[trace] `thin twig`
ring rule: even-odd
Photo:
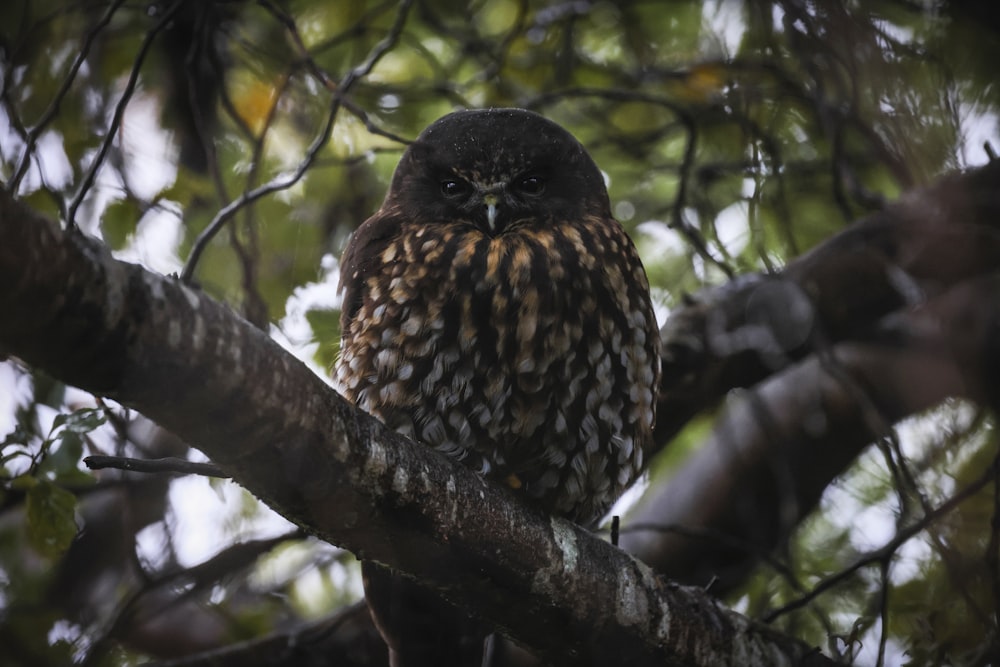
[[[60,87],[46,110],[27,134],[26,143],[19,161],[10,182],[9,188],[12,193],[16,193],[20,183],[28,169],[35,145],[39,137],[59,111],[62,101],[68,92],[88,55],[98,35],[110,22],[114,14],[120,6],[124,4],[124,0],[115,0],[87,34],[80,49]]]
[[[67,210],[67,227],[71,229],[75,227],[75,216],[83,200],[93,184],[97,173],[103,164],[108,151],[117,134],[125,110],[134,92],[142,65],[151,48],[155,38],[169,23],[182,5],[184,0],[177,0],[163,15],[160,20],[147,34],[134,61],[128,80],[116,107],[106,134],[97,153],[92,161],[81,186]]]
[[[316,135],[305,156],[292,175],[284,178],[279,177],[242,195],[220,210],[209,224],[198,236],[192,246],[191,252],[183,270],[180,275],[181,282],[190,283],[198,261],[210,242],[232,216],[245,206],[269,194],[286,189],[296,184],[315,161],[319,152],[326,143],[340,108],[344,102],[344,97],[357,80],[368,75],[381,58],[397,43],[413,0],[402,0],[395,21],[387,35],[377,44],[363,63],[349,71],[334,92],[328,114],[322,130]]]
[[[725,548],[739,551],[757,558],[787,579],[794,588],[803,592],[805,590],[796,580],[793,572],[783,563],[768,551],[749,541],[718,530],[702,527],[687,526],[679,524],[637,523],[623,525],[619,530],[619,534],[642,532],[650,532],[679,535],[688,538],[702,540],[715,543]]]
[[[119,456],[95,455],[83,458],[84,463],[92,470],[111,468],[136,472],[153,473],[194,474],[213,477],[226,478],[231,477],[217,466],[213,464],[190,461],[174,457],[167,457],[155,459],[143,459]]]
[[[306,70],[327,90],[334,91],[338,90],[338,84],[316,61],[305,44],[294,20],[289,14],[269,0],[257,0],[259,4],[269,11],[288,31],[294,46],[299,52],[300,64],[304,65]],[[376,125],[364,109],[346,97],[342,97],[340,101],[342,107],[352,114],[362,122],[369,133],[406,145],[410,142],[404,138]],[[360,23],[370,20],[369,16],[365,17]]]
[[[885,663],[885,656],[889,633],[889,611],[890,581],[890,572],[892,564],[892,556],[888,556],[880,562],[880,572],[881,588],[879,596],[879,604],[880,632],[877,661],[876,663],[877,667],[882,667]]]
[[[150,576],[140,567],[143,585],[128,592],[116,607],[112,616],[105,625],[99,637],[89,646],[83,660],[79,663],[86,667],[103,663],[112,644],[136,617],[138,611],[152,614],[161,613],[203,592],[210,584],[220,581],[246,566],[261,555],[268,552],[283,542],[303,537],[301,531],[294,530],[279,536],[233,544],[203,563],[189,568],[180,568]],[[166,600],[152,602],[157,606],[142,610],[142,603],[158,590],[162,590],[171,584],[186,581],[188,587],[178,586],[178,592]]]
[[[866,554],[844,569],[823,579],[806,595],[772,611],[763,617],[763,622],[770,623],[780,616],[803,607],[821,594],[841,583],[860,569],[873,563],[879,563],[891,557],[904,543],[953,510],[960,504],[979,491],[993,480],[995,472],[992,466],[980,477],[923,517],[908,527],[903,528],[885,545]]]

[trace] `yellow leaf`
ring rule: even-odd
[[[255,136],[259,136],[264,129],[272,112],[277,96],[277,91],[275,86],[269,83],[258,80],[254,80],[248,83],[237,86],[234,96],[234,106],[242,121],[248,126]]]
[[[693,66],[681,80],[678,94],[688,100],[700,102],[707,102],[716,96],[722,93],[727,84],[726,70],[723,66],[716,64],[704,64]]]

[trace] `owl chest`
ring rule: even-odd
[[[385,251],[379,272],[368,277],[362,306],[345,333],[337,375],[347,396],[395,430],[454,457],[483,473],[517,478],[525,492],[565,515],[589,516],[605,507],[638,472],[642,459],[642,445],[652,421],[652,337],[645,334],[653,321],[646,302],[636,302],[616,286],[606,264],[585,261],[582,250],[570,255],[557,252],[563,246],[513,242],[497,251],[497,244],[452,242],[450,246],[439,241],[440,254],[422,252],[420,261],[409,261],[404,244]]]
[[[369,305],[367,348],[360,352],[365,355],[370,394],[378,387],[378,396],[369,399],[375,409],[404,408],[413,412],[417,421],[412,435],[439,447],[446,430],[458,438],[470,435],[500,437],[533,432],[544,419],[543,398],[571,380],[571,366],[585,332],[580,311],[555,284],[533,284],[510,278],[494,282],[483,276],[422,273],[416,281],[401,275],[381,284],[388,285],[387,293],[374,293]],[[448,423],[448,428],[437,428],[438,415]]]
[[[349,352],[355,368],[342,374],[354,388],[357,403],[399,430],[443,450],[460,447],[455,441],[509,440],[530,435],[545,422],[553,395],[564,393],[580,372],[576,359],[587,331],[588,312],[597,308],[590,296],[590,277],[543,269],[537,253],[544,250],[515,242],[502,245],[488,241],[438,240],[427,248],[393,247],[384,252],[380,273],[368,279],[365,301],[348,337]],[[421,261],[407,261],[409,253],[420,251]]]

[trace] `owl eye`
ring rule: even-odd
[[[517,188],[521,193],[529,195],[540,195],[545,189],[545,182],[543,178],[537,175],[533,175],[524,178],[517,182]]]
[[[468,193],[468,188],[467,184],[459,180],[447,179],[441,182],[440,187],[442,193],[445,197],[454,198],[462,195]]]

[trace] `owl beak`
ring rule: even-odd
[[[484,196],[483,200],[487,208],[487,221],[490,231],[495,232],[496,228],[497,209],[498,197],[494,194],[488,194]]]

